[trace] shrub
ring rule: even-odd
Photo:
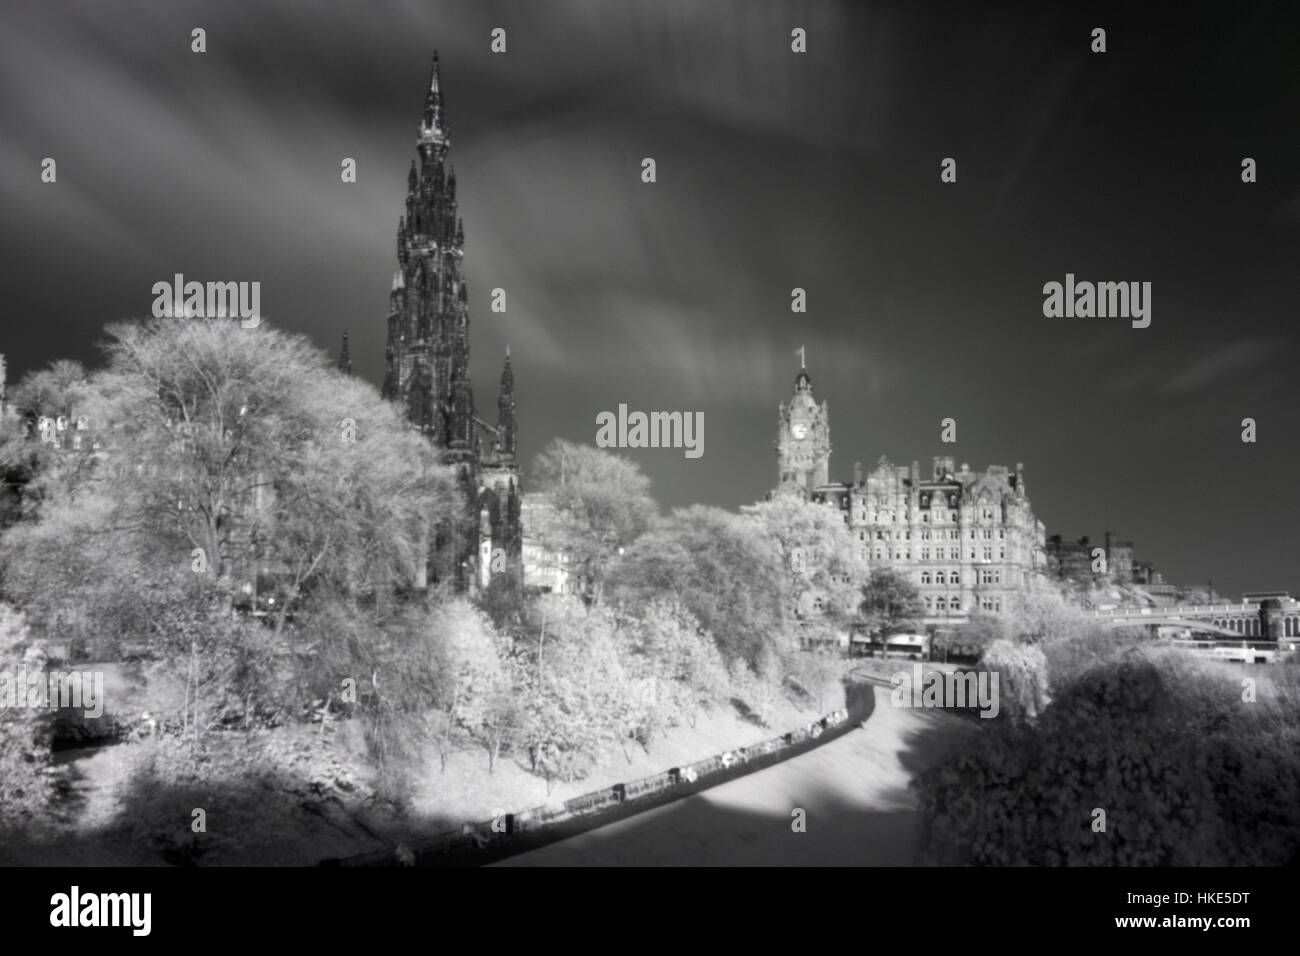
[[[1042,650],[1035,645],[1000,639],[988,646],[981,659],[981,669],[998,674],[999,713],[1007,719],[1034,721],[1048,704],[1048,679],[1047,660]]]
[[[1089,670],[1062,688],[1036,724],[998,722],[976,738],[970,749],[924,773],[917,781],[923,820],[920,854],[924,862],[952,865],[1085,865],[1128,866],[1289,864],[1300,858],[1300,713],[1243,702],[1240,681],[1219,666],[1173,656],[1151,658],[1136,652]],[[1094,831],[1095,810],[1105,810],[1105,831]]]
[[[27,687],[14,686],[18,707],[0,707],[0,825],[28,830],[48,820],[49,803],[53,795],[50,771],[54,719],[50,710],[25,707]],[[14,682],[24,672],[31,674],[44,669],[44,656],[31,642],[24,617],[7,605],[0,604],[0,672],[6,672]]]
[[[1123,653],[1137,644],[1133,637],[1098,627],[1094,627],[1078,635],[1048,640],[1041,645],[1046,656],[1050,688],[1054,690],[1063,688],[1088,671],[1102,664],[1118,660]]]

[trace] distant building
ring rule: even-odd
[[[430,578],[453,581],[462,590],[485,585],[493,573],[504,570],[516,584],[522,572],[519,470],[516,463],[517,431],[513,373],[507,348],[501,379],[496,426],[483,420],[476,409],[469,371],[470,348],[468,294],[463,272],[465,236],[458,210],[455,170],[447,161],[451,144],[440,84],[439,61],[435,53],[416,145],[419,159],[411,164],[404,215],[399,219],[396,241],[398,264],[390,290],[383,396],[401,407],[409,420],[440,451],[443,462],[453,467],[469,503],[465,515],[438,531],[432,544]],[[346,339],[339,360],[340,371],[349,372],[351,364]]]
[[[1251,604],[1262,605],[1265,601],[1272,600],[1278,601],[1285,605],[1290,604],[1295,604],[1295,599],[1286,591],[1258,591],[1242,593],[1242,604]]]
[[[918,462],[896,466],[883,456],[870,473],[855,465],[851,483],[830,481],[829,459],[831,451],[828,404],[815,402],[810,376],[801,369],[790,403],[778,406],[778,494],[795,494],[840,510],[853,536],[863,568],[888,567],[904,573],[917,585],[926,609],[924,623],[930,630],[965,622],[971,611],[1004,612],[1013,595],[1031,586],[1031,581],[1044,570],[1044,525],[1035,518],[1027,496],[1023,464],[1012,469],[995,465],[982,472],[955,468],[953,457],[935,456],[929,473],[923,476]]]
[[[1068,579],[1085,580],[1092,574],[1092,566],[1094,561],[1093,546],[1086,535],[1074,541],[1065,541],[1060,534],[1046,537],[1044,548],[1047,574],[1060,579]]]
[[[1085,585],[1106,582],[1139,590],[1157,607],[1187,602],[1216,603],[1220,598],[1211,586],[1185,586],[1167,582],[1152,562],[1135,560],[1135,546],[1133,541],[1119,539],[1112,531],[1105,531],[1104,545],[1097,545],[1084,536],[1072,541],[1064,540],[1060,534],[1046,538],[1045,550],[1048,576]]]
[[[558,533],[561,517],[549,498],[540,494],[529,494],[523,498],[521,511],[523,584],[526,591],[560,594],[577,594],[577,578],[570,570],[569,559],[560,546]]]
[[[20,433],[26,430],[26,425],[21,419],[18,411],[9,400],[7,390],[7,365],[5,356],[0,353],[0,432],[9,433]]]
[[[1135,568],[1134,561],[1134,542],[1118,539],[1110,530],[1105,531],[1104,545],[1108,569],[1119,580],[1132,580]]]

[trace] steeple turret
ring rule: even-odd
[[[346,375],[351,376],[352,370],[348,339],[348,333],[345,331],[342,338],[342,345],[338,363],[338,370]]]
[[[780,488],[807,496],[816,488],[828,483],[830,447],[829,432],[829,408],[825,401],[819,406],[814,398],[811,379],[804,366],[801,348],[801,368],[794,382],[794,393],[788,406],[783,404],[778,410],[778,484]]]
[[[444,115],[443,95],[440,89],[440,68],[438,54],[434,51],[429,85],[426,97],[422,123],[419,129],[421,140],[449,146],[446,135],[448,128]]]
[[[517,426],[516,422],[514,392],[514,378],[510,358],[509,346],[507,344],[503,370],[500,383],[500,393],[498,403],[498,449],[500,453],[512,456],[516,455]]]

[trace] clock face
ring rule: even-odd
[[[799,422],[793,425],[791,430],[794,438],[801,440],[805,438],[808,432],[806,424]]]

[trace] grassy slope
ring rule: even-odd
[[[695,728],[677,727],[649,748],[610,752],[592,775],[574,783],[555,782],[548,798],[545,780],[533,776],[518,759],[505,755],[489,775],[486,753],[476,749],[453,754],[441,773],[436,752],[430,749],[413,797],[413,813],[400,817],[374,804],[359,728],[352,722],[334,723],[322,738],[314,727],[299,726],[215,735],[210,758],[181,772],[188,759],[181,750],[156,750],[153,744],[125,744],[85,753],[73,762],[74,818],[46,834],[9,834],[0,839],[0,865],[160,865],[195,862],[201,865],[313,865],[322,858],[370,852],[489,816],[498,810],[516,811],[564,799],[774,736],[810,721],[818,710],[783,701],[770,727],[759,727],[727,706],[702,715]],[[843,707],[843,691],[837,684],[824,698],[825,710]],[[190,829],[195,807],[205,810],[207,831],[197,835]],[[142,761],[154,752],[163,771],[156,777],[141,771]]]

